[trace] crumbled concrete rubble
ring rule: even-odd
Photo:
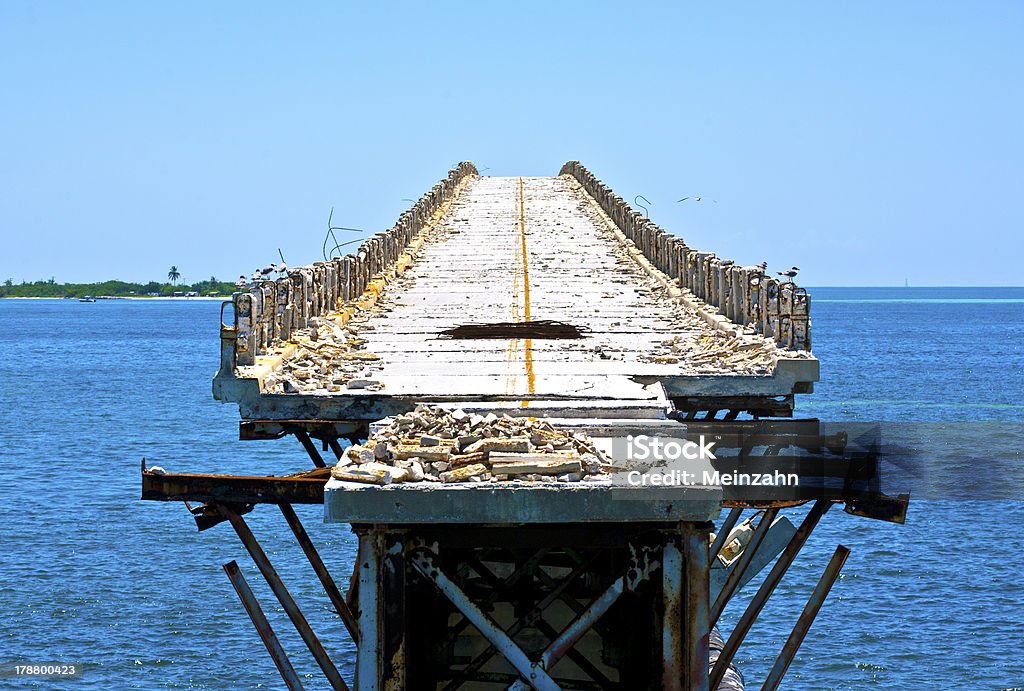
[[[492,414],[482,415],[420,404],[413,412],[377,423],[367,443],[350,447],[332,471],[332,476],[340,480],[383,485],[402,482],[474,482],[545,481],[572,482],[606,480],[611,465],[586,434],[579,432],[570,434],[554,428],[548,421]]]
[[[355,389],[376,390],[384,388],[378,377],[382,369],[379,356],[359,349],[364,342],[353,328],[340,326],[329,318],[312,318],[310,328],[293,334],[293,339],[297,344],[297,351],[282,364],[281,368],[269,375],[264,381],[264,391],[268,393],[310,393],[321,392],[332,393]]]
[[[708,373],[721,374],[725,372],[738,375],[771,375],[777,362],[778,350],[772,340],[757,336],[736,338],[719,331],[714,331],[697,336],[676,336],[661,343],[649,354],[642,356],[644,360],[657,363],[680,364],[686,370],[699,374]]]

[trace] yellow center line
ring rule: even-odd
[[[520,231],[520,252],[522,264],[523,296],[524,303],[523,312],[524,322],[530,322],[531,318],[529,270],[525,230],[525,203],[523,178],[519,177],[519,197],[520,217],[519,221]],[[533,366],[532,339],[526,338],[525,343],[525,363],[527,378],[528,392],[531,396],[535,393],[535,376]],[[521,407],[528,407],[529,401],[523,399]]]
[[[519,178],[520,232],[523,283],[524,301],[524,321],[529,323],[531,319],[529,271],[525,230],[525,210],[524,185],[522,177]]]

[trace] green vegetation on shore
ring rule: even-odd
[[[191,284],[176,284],[151,281],[145,284],[111,280],[98,283],[58,283],[52,278],[46,281],[23,282],[17,285],[10,279],[5,280],[0,287],[0,297],[31,297],[74,298],[86,296],[105,297],[167,297],[189,293],[195,293],[201,296],[213,295],[230,296],[236,289],[234,283],[221,282],[213,277]]]

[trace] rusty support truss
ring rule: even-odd
[[[315,572],[337,613],[341,618],[353,641],[358,643],[358,625],[342,594],[334,581],[293,508],[288,504],[281,503],[279,507],[294,535]]]
[[[287,656],[248,583],[235,561],[231,561],[223,566],[226,573],[270,655],[278,669],[286,685],[290,691],[301,691],[303,686],[295,670]]]
[[[415,680],[416,688],[473,689],[476,683],[501,681],[511,689],[610,689],[674,681],[664,688],[706,689],[708,676],[708,522],[681,525],[653,525],[646,530],[639,527],[566,525],[557,527],[411,526],[355,525],[359,537],[358,592],[360,638],[357,677],[357,688],[401,688]],[[608,660],[619,659],[614,650],[636,646],[623,619],[643,601],[648,608],[635,634],[659,641],[647,662],[610,668]],[[439,640],[425,643],[421,636],[432,622],[441,625]],[[454,649],[473,651],[469,657],[450,657]]]
[[[348,691],[347,685],[308,622],[277,573],[266,554],[242,517],[227,507],[220,505],[219,509],[222,515],[229,521],[287,614],[332,687],[336,691]]]
[[[773,691],[778,688],[786,671],[791,663],[831,589],[837,579],[850,551],[846,546],[838,545],[835,551],[813,591],[807,603],[762,687],[762,691]]]
[[[831,502],[820,500],[815,503],[757,591],[736,623],[730,636],[723,648],[711,673],[711,688],[716,688],[724,677],[729,666],[750,628],[804,545],[818,523],[831,506]]]

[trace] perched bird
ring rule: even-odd
[[[278,274],[281,276],[287,275],[288,270],[287,266],[283,262],[277,265],[276,269]]]
[[[240,275],[238,279],[235,283],[236,287],[240,289],[245,288],[247,281],[244,275]]]
[[[260,280],[261,278],[261,274],[259,270],[255,270],[257,271],[254,271],[251,277],[251,281],[254,283]]]
[[[720,267],[727,267],[732,265],[735,263],[734,260],[728,259],[724,260],[720,260],[719,263]]]
[[[270,264],[266,266],[259,270],[260,276],[267,276],[275,272],[277,268],[275,263],[271,262]]]
[[[783,272],[775,272],[780,276],[787,278],[790,283],[796,276],[799,270],[799,268],[795,266],[788,270]]]
[[[756,266],[763,272],[765,272],[767,268],[767,262],[763,261]]]

